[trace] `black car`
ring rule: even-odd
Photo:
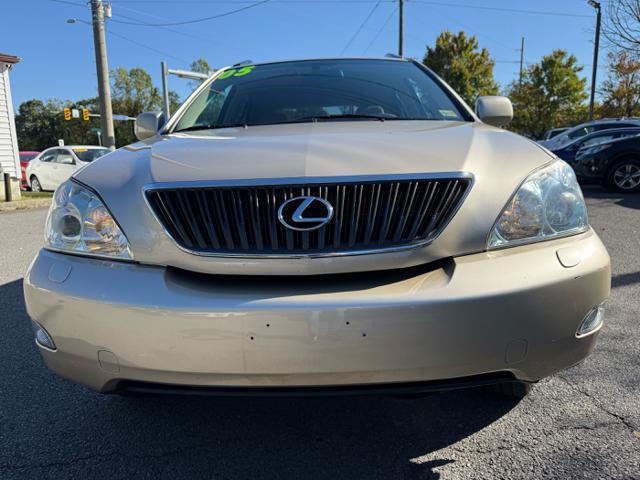
[[[602,143],[610,143],[611,141],[632,136],[640,135],[640,127],[618,128],[596,131],[579,138],[558,148],[550,149],[553,153],[573,166],[576,156],[580,150],[595,146]]]
[[[549,140],[554,137],[568,130],[571,127],[562,127],[558,128],[554,128],[547,130],[544,134],[542,138],[542,140]]]
[[[577,154],[575,160],[572,165],[579,179],[586,181],[602,183],[607,189],[628,193],[640,191],[640,135],[626,138],[598,144],[593,146],[581,149]]]

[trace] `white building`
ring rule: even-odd
[[[9,77],[12,67],[20,61],[19,57],[0,53],[0,165],[3,172],[11,174],[13,195],[14,199],[20,196],[19,186],[21,173],[17,140]],[[4,200],[4,185],[0,177],[0,199]]]

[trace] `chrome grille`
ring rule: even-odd
[[[202,184],[194,183],[150,185],[145,193],[154,213],[169,234],[180,247],[197,254],[257,256],[278,255],[327,255],[354,252],[360,253],[426,244],[432,241],[452,218],[471,187],[471,176],[464,174],[440,175],[422,178],[398,176],[390,179],[340,177],[319,181],[311,179],[295,179],[267,185],[266,180],[241,182],[230,185],[223,183]],[[327,200],[334,208],[334,216],[328,224],[314,231],[302,232],[291,230],[279,222],[277,215],[278,209],[285,201],[300,196],[316,196]]]

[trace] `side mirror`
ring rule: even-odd
[[[501,127],[509,123],[513,118],[513,109],[511,101],[507,97],[499,96],[480,96],[476,102],[476,114],[482,121],[492,126]]]
[[[145,112],[141,114],[136,118],[134,128],[135,135],[140,141],[155,136],[159,130],[163,127],[166,121],[163,112],[157,111],[150,112]]]

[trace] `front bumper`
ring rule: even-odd
[[[23,281],[28,314],[48,331],[58,348],[54,351],[39,347],[46,364],[60,375],[104,393],[118,388],[124,382],[147,382],[163,385],[213,387],[303,387],[396,384],[458,378],[498,372],[509,373],[519,380],[535,381],[583,360],[593,348],[596,334],[576,339],[577,327],[590,309],[607,298],[610,287],[610,258],[596,234],[591,231],[578,236],[544,243],[459,257],[420,268],[359,274],[307,277],[237,277],[205,275],[150,266],[77,257],[41,250]]]

